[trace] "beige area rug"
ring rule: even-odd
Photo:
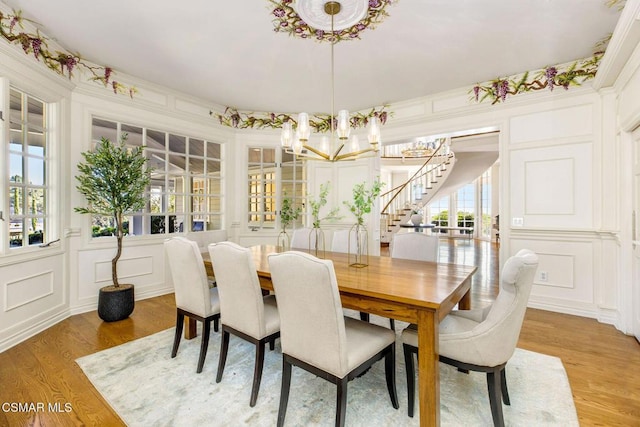
[[[195,374],[201,338],[182,342],[176,358],[170,358],[174,329],[167,330],[76,360],[95,387],[129,426],[276,426],[280,389],[282,357],[278,340],[275,351],[266,351],[264,371],[257,406],[249,407],[255,347],[232,335],[225,372],[221,384],[215,382],[221,334],[212,332],[203,373]],[[506,367],[511,406],[504,406],[505,423],[509,426],[579,426],[576,411],[566,373],[559,358],[518,349]],[[396,375],[400,409],[396,410],[391,406],[384,377],[384,364],[381,360],[365,375],[349,383],[346,426],[418,426],[418,401],[414,418],[407,417],[407,396],[405,371],[401,345],[397,345]],[[464,374],[449,366],[440,363],[441,391],[441,425],[446,426],[492,426],[492,420],[488,398],[485,374],[477,373]],[[294,366],[285,426],[334,426],[336,390],[335,386]]]

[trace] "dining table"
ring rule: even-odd
[[[439,323],[457,304],[459,309],[469,309],[471,279],[476,270],[475,266],[409,260],[380,256],[369,256],[365,267],[351,267],[348,253],[325,252],[323,257],[333,262],[343,307],[416,324],[418,333],[418,393],[421,426],[440,426],[440,392],[438,342]],[[283,248],[270,245],[259,245],[250,248],[261,286],[265,291],[273,291],[268,259],[269,254],[283,252]],[[203,252],[203,261],[208,274],[213,276],[215,268],[212,264],[208,252]],[[185,333],[189,337],[195,336],[195,322],[189,322]]]

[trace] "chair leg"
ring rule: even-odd
[[[230,335],[228,331],[223,329],[221,335],[221,347],[219,357],[219,361],[217,374],[216,379],[216,383],[219,383],[221,381],[226,361],[227,354],[229,345]]]
[[[487,383],[491,409],[493,421],[495,427],[504,427],[504,422],[502,408],[501,388],[500,379],[500,374],[496,375],[496,372],[487,372]]]
[[[283,357],[283,363],[282,376],[281,389],[280,400],[277,423],[277,427],[282,427],[284,424],[284,420],[286,415],[286,411],[287,407],[290,388],[292,365],[286,361],[284,354]]]
[[[363,321],[369,322],[370,320],[370,313],[360,312],[360,319]]]
[[[336,413],[336,418],[335,427],[343,427],[345,423],[346,410],[347,396],[348,376],[346,376],[337,382],[337,390]]]
[[[395,370],[395,341],[391,346],[391,351],[385,357],[385,373],[387,386],[392,404],[393,408],[398,410],[399,406],[397,395],[396,385]]]
[[[394,331],[395,331],[395,320],[393,319],[389,319],[390,321],[390,329]]]
[[[407,379],[408,403],[408,416],[412,418],[414,414],[415,392],[415,370],[413,354],[408,344],[403,344],[405,364],[406,375]]]
[[[501,387],[502,393],[502,398],[505,405],[510,405],[510,400],[508,392],[506,377],[506,367],[504,367],[500,372]]]
[[[273,351],[275,348],[275,338],[270,341],[269,342],[269,347],[270,351]]]
[[[201,343],[200,355],[197,368],[197,373],[201,373],[202,371],[208,348],[208,344],[209,340],[211,323],[205,320],[203,323],[203,333]]]
[[[265,351],[265,342],[261,340],[256,345],[256,356],[254,370],[254,375],[252,388],[250,402],[250,407],[254,407],[256,403],[261,381],[261,377],[263,368]]]
[[[182,334],[184,322],[184,314],[178,312],[176,320],[176,327],[175,331],[174,342],[171,355],[172,359],[176,357]]]
[[[218,332],[219,330],[219,317],[215,317],[213,320],[214,324],[214,332]]]

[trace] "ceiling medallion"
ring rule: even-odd
[[[292,36],[303,38],[310,38],[320,41],[332,42],[330,17],[325,10],[325,0],[268,0],[273,6],[272,13],[275,32],[285,32]],[[389,5],[397,2],[399,0],[343,0],[339,2],[340,12],[334,16],[334,28],[335,42],[359,38],[361,32],[368,28],[373,30],[388,14],[385,9]]]

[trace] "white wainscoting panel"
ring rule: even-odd
[[[510,120],[510,144],[516,144],[528,142],[591,135],[593,131],[593,106],[589,104],[566,108],[540,112],[519,116],[512,117]]]
[[[150,244],[135,246],[129,242],[125,243],[122,256],[118,263],[118,274],[121,283],[133,283],[136,287],[136,297],[147,295],[158,295],[166,292],[167,284],[165,278],[163,241],[156,244]],[[79,283],[78,298],[79,302],[96,301],[99,289],[111,283],[111,260],[115,254],[115,248],[78,251],[78,263],[79,267],[78,276]]]
[[[35,260],[23,261],[0,267],[0,352],[53,325],[68,315],[69,308],[66,296],[66,285],[63,281],[63,254],[45,255]]]
[[[5,290],[6,296],[4,307],[4,311],[9,311],[54,294],[54,272],[50,269],[33,274],[26,270],[27,275],[20,277],[16,277],[11,281],[7,282]]]
[[[593,201],[594,181],[592,144],[586,142],[549,147],[511,150],[510,157],[510,179],[508,183],[510,191],[511,218],[523,218],[522,226],[534,228],[591,229],[593,222]]]
[[[511,238],[511,252],[515,254],[519,250],[524,248],[533,250],[539,256],[539,264],[530,298],[530,306],[561,312],[577,314],[590,317],[597,317],[597,311],[594,290],[594,278],[597,268],[594,258],[594,247],[592,241],[559,237],[531,238]]]
[[[575,215],[575,206],[574,202],[575,190],[574,175],[575,177],[574,158],[561,159],[525,161],[524,165],[525,169],[525,215]]]

